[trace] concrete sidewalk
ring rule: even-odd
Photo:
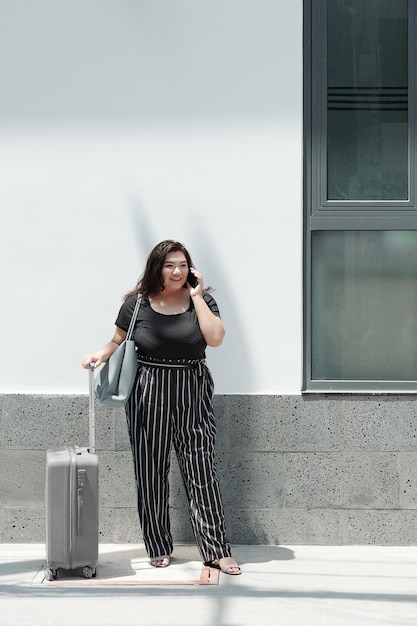
[[[203,567],[194,546],[176,546],[171,567],[161,570],[150,567],[142,546],[129,545],[101,545],[99,569],[95,578],[87,580],[78,575],[62,574],[56,581],[47,582],[44,577],[44,546],[39,544],[0,544],[0,625],[5,626],[44,626],[50,624],[66,626],[138,626],[267,626],[274,625],[287,626],[310,625],[348,626],[387,625],[396,626],[417,624],[417,547],[342,546],[234,546],[234,556],[242,565],[242,575],[231,577]]]

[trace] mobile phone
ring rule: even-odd
[[[195,288],[197,286],[198,282],[196,278],[192,273],[193,272],[189,271],[187,281],[191,286],[191,287]]]

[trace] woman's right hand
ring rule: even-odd
[[[90,365],[94,363],[94,368],[96,368],[100,366],[103,362],[102,358],[97,354],[90,354],[92,355],[87,355],[83,358],[82,363],[82,367],[86,369],[90,369]]]

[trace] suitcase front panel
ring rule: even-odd
[[[98,459],[96,455],[89,453],[86,448],[74,448],[73,453],[73,463],[74,467],[71,477],[73,484],[71,490],[73,516],[71,547],[71,554],[72,568],[88,565],[96,567],[98,560],[99,505],[98,498]]]

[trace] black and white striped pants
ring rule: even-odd
[[[188,500],[190,517],[198,548],[204,562],[232,555],[226,538],[223,507],[214,462],[214,449],[216,429],[212,406],[213,394],[213,383],[210,371],[203,361],[176,364],[140,362],[138,374],[132,394],[126,408],[128,430],[132,448],[138,500],[138,510],[145,545],[149,557],[172,554],[173,547],[169,516],[169,479],[170,455],[172,444],[176,452]]]

